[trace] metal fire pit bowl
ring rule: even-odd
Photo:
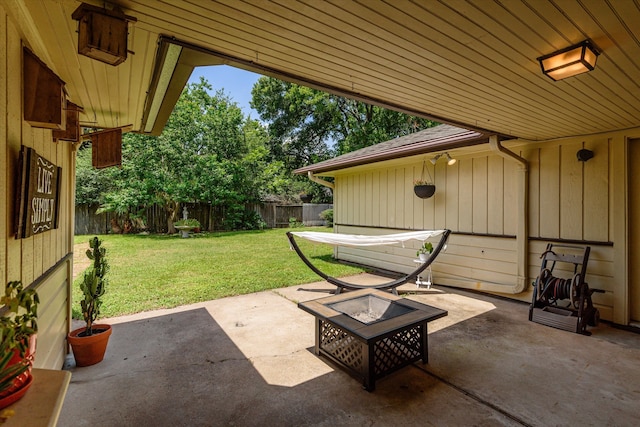
[[[370,391],[374,390],[376,380],[416,361],[428,362],[428,342],[427,323],[431,321],[447,315],[446,311],[388,293],[377,290],[363,289],[316,300],[298,303],[299,308],[315,316],[316,322],[315,332],[316,336],[315,353],[328,358],[362,381],[364,388]]]
[[[366,295],[358,297],[352,298],[347,300],[327,305],[329,307],[367,325],[386,320],[414,311],[416,309],[373,295]]]

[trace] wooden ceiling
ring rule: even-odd
[[[9,14],[19,20],[32,49],[66,82],[70,100],[84,107],[83,123],[107,128],[132,124],[135,131],[142,129],[146,95],[150,88],[159,36],[168,36],[211,57],[211,64],[224,63],[316,87],[464,127],[535,140],[596,133],[640,126],[640,6],[636,0],[358,0],[301,0],[247,0],[115,0],[106,2],[107,8],[115,5],[138,20],[129,27],[129,50],[133,52],[123,64],[113,67],[77,54],[77,21],[71,20],[71,14],[81,3],[75,0],[5,0]],[[601,52],[595,70],[557,83],[542,74],[536,58],[584,40],[590,38]],[[105,2],[92,0],[86,2],[101,7]]]

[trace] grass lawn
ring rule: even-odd
[[[110,317],[162,308],[169,308],[197,302],[317,281],[321,279],[310,270],[290,248],[285,233],[289,229],[274,229],[262,231],[208,233],[184,239],[177,236],[157,235],[99,235],[107,252],[106,258],[109,263],[108,285],[101,309],[101,317]],[[316,266],[329,275],[336,277],[364,272],[364,269],[337,263],[332,257],[333,247],[325,244],[312,243],[302,239],[296,239],[302,250]],[[81,297],[80,287],[81,273],[74,282],[73,295],[73,318],[80,318],[79,301]],[[87,248],[91,235],[75,236],[75,243],[86,243]],[[305,227],[304,230],[329,231],[326,227]]]

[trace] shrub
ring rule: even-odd
[[[223,226],[225,230],[249,230],[262,229],[266,228],[266,223],[258,213],[252,210],[247,210],[241,205],[232,205],[226,210],[224,219],[223,220]]]
[[[323,211],[319,214],[319,217],[327,222],[327,226],[329,227],[333,227],[333,209],[330,208]]]
[[[298,221],[296,217],[290,217],[289,220],[289,227],[291,228],[295,228],[300,227],[303,225],[302,223]]]

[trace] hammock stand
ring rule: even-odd
[[[362,285],[350,283],[341,280],[327,275],[314,266],[301,251],[294,238],[294,233],[304,238],[304,235],[313,235],[313,232],[298,233],[290,232],[286,233],[291,245],[303,262],[314,272],[328,282],[337,287],[335,294],[341,293],[343,289],[351,290],[364,289],[370,288],[375,289],[389,290],[397,295],[397,287],[402,285],[415,278],[431,265],[443,248],[446,246],[451,230],[446,229],[441,231],[441,236],[440,240],[426,261],[420,265],[417,269],[398,279],[386,283],[375,285]],[[350,246],[374,246],[370,243],[360,244],[351,242],[343,245]],[[378,243],[378,245],[383,244],[390,244],[398,242],[393,242],[389,243]],[[383,238],[386,236],[370,236]],[[320,234],[331,234],[329,233],[317,233]],[[355,238],[361,236],[351,236]]]

